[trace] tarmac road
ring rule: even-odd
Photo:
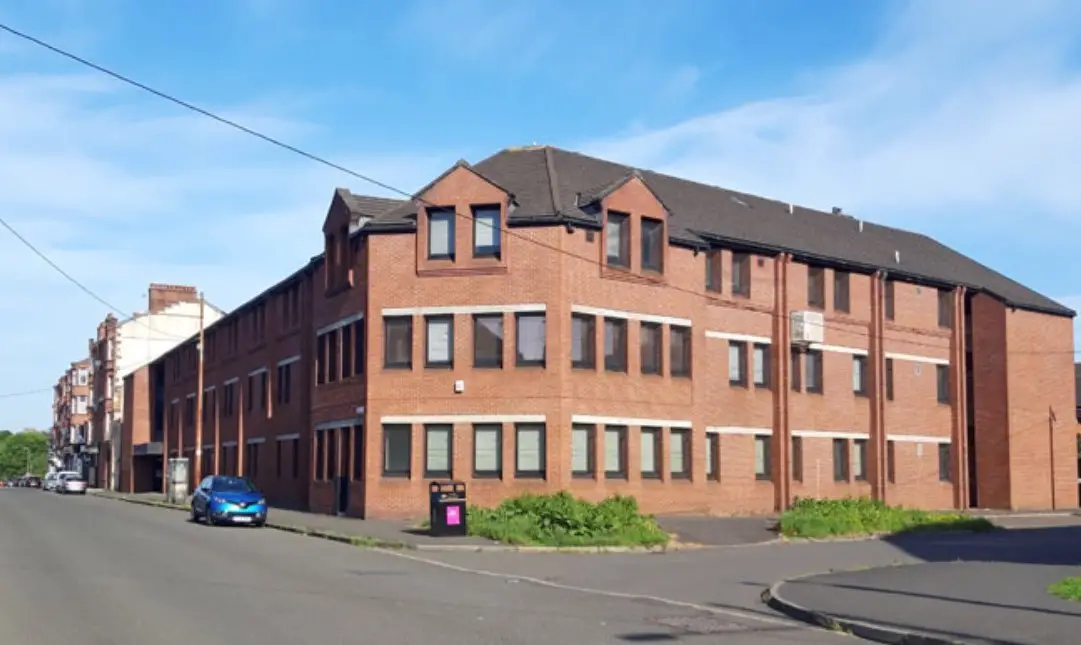
[[[0,489],[0,643],[46,645],[273,645],[360,643],[468,645],[596,644],[638,642],[762,645],[837,643],[840,638],[763,612],[750,612],[602,591],[576,590],[465,568],[457,570],[394,554],[366,550],[265,529],[207,527],[188,523],[183,514],[93,497],[65,497],[29,489]]]

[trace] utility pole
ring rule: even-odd
[[[31,450],[28,448],[24,448],[26,456],[26,474],[29,475],[31,474]]]
[[[197,487],[202,479],[203,427],[203,407],[204,403],[203,396],[204,371],[205,309],[205,301],[201,291],[199,297],[199,327],[197,347],[197,382],[195,412],[195,448],[194,452],[195,458],[193,483]]]

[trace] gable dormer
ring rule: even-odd
[[[460,161],[416,193],[417,269],[421,275],[440,275],[463,272],[474,274],[505,272],[507,265],[507,219],[514,200],[511,193],[478,171],[465,161]]]
[[[337,188],[323,224],[325,263],[325,292],[329,294],[350,288],[353,281],[349,240],[353,214],[347,202],[349,193],[345,189]]]
[[[641,278],[655,281],[662,280],[668,263],[670,212],[638,170],[632,170],[614,181],[577,195],[578,206],[583,210],[597,212],[602,228],[602,273],[608,277]]]

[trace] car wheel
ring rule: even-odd
[[[216,525],[216,523],[211,514],[209,506],[202,515],[205,525],[209,527],[212,527]]]
[[[197,523],[200,519],[193,503],[190,507],[190,522]]]

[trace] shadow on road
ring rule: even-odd
[[[986,533],[974,534],[901,535],[885,538],[886,542],[914,557],[927,562],[949,562],[962,561],[1067,566],[1081,566],[1081,525],[1066,526],[1003,529]]]

